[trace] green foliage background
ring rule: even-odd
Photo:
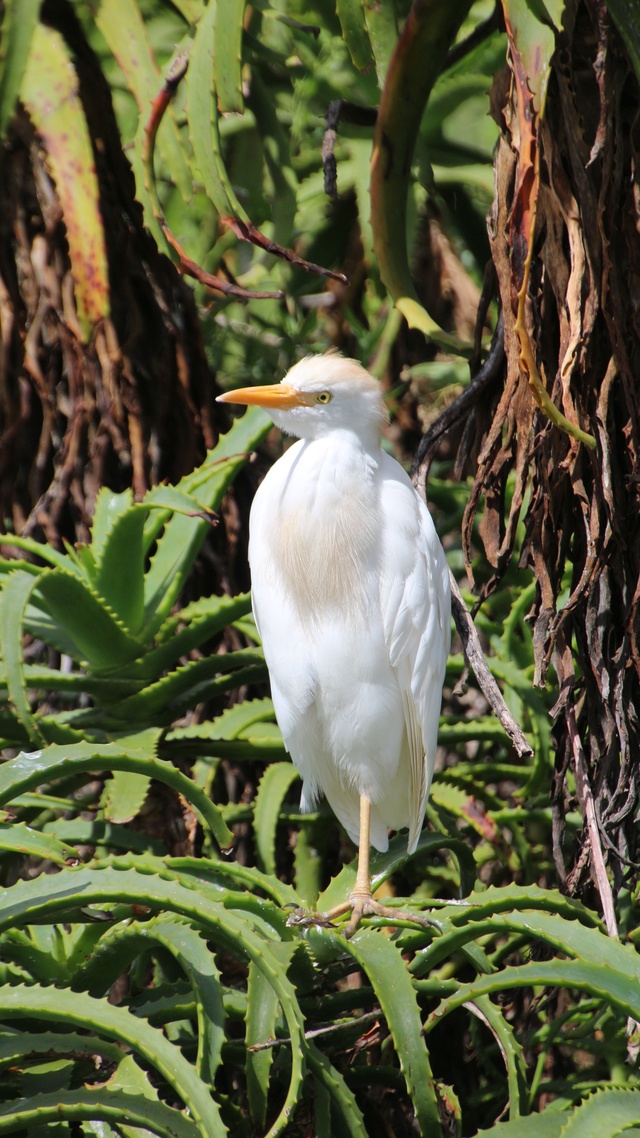
[[[328,908],[347,895],[355,879],[353,852],[327,812],[300,816],[296,773],[284,752],[265,687],[266,672],[247,594],[198,596],[192,570],[209,546],[212,515],[225,511],[226,494],[270,429],[265,415],[251,410],[179,482],[135,495],[104,486],[96,497],[89,540],[64,546],[9,532],[0,571],[2,738],[0,849],[0,1133],[131,1135],[377,1134],[610,1135],[640,1127],[636,1064],[640,993],[635,893],[625,887],[617,894],[620,941],[607,935],[596,908],[557,893],[550,841],[553,760],[549,712],[558,692],[533,689],[534,655],[527,615],[536,589],[531,574],[512,565],[477,617],[492,672],[533,747],[531,760],[517,758],[471,677],[462,695],[456,688],[465,664],[459,649],[450,657],[440,739],[444,753],[417,853],[407,860],[402,835],[373,860],[374,881],[407,910],[431,911],[431,928],[371,919],[348,941],[338,929],[287,923],[290,907]],[[444,67],[417,122],[414,161],[406,174],[407,234],[400,251],[385,209],[370,193],[371,126],[341,120],[335,145],[339,198],[326,199],[321,160],[325,112],[335,98],[371,109],[379,104],[408,3],[244,4],[244,0],[6,2],[3,7],[0,126],[10,146],[17,98],[43,143],[65,226],[77,321],[69,330],[87,356],[112,310],[110,254],[93,162],[94,137],[73,79],[79,34],[110,87],[123,151],[131,163],[146,226],[160,249],[176,260],[175,241],[196,265],[247,290],[284,294],[247,300],[195,285],[205,357],[222,386],[271,381],[305,352],[340,346],[386,382],[395,426],[388,444],[406,457],[417,441],[416,401],[438,408],[464,388],[488,246],[484,219],[493,195],[492,159],[498,129],[488,114],[488,90],[505,57],[505,36],[487,3],[435,5],[424,45]],[[408,333],[384,283],[402,278],[404,250],[424,249],[428,218],[443,233],[452,293],[428,308],[411,307]],[[429,481],[429,496],[453,571],[463,577],[460,524],[469,488],[451,481],[446,451]],[[150,108],[171,60],[185,50],[190,62],[150,150],[144,146]],[[348,279],[330,281],[239,236],[231,220]],[[446,18],[472,38],[463,55],[449,57],[434,32]],[[530,7],[527,18],[544,45],[548,20],[542,5]],[[577,808],[566,819],[570,840],[584,825]],[[479,582],[490,575],[479,553],[474,567]],[[68,181],[69,138],[76,177]],[[51,110],[58,81],[67,92]]]

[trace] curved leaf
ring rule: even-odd
[[[273,1049],[269,1047],[252,1051],[255,1044],[262,1044],[274,1038],[279,1005],[274,989],[252,961],[249,968],[247,987],[246,1029],[245,1033],[247,1093],[251,1118],[255,1125],[264,1127],[266,1120],[270,1072],[273,1061]]]
[[[98,1120],[113,1123],[114,1127],[124,1125],[140,1127],[140,1133],[151,1133],[163,1138],[195,1138],[202,1131],[184,1115],[160,1102],[153,1102],[120,1090],[111,1090],[108,1085],[97,1088],[80,1088],[74,1091],[57,1091],[49,1094],[31,1095],[27,1098],[0,1106],[0,1134],[20,1132],[34,1132],[39,1126],[54,1125],[59,1122],[86,1121]],[[226,1134],[225,1128],[210,1132],[210,1138],[215,1134]]]
[[[422,306],[412,281],[407,250],[407,202],[414,149],[425,105],[448,49],[471,5],[471,0],[414,0],[388,67],[377,118],[371,169],[371,219],[374,247],[379,263],[381,277],[395,305],[412,327],[418,328],[441,345],[460,354],[466,350],[455,338],[442,331]]]
[[[48,612],[55,622],[74,643],[76,658],[86,661],[98,671],[113,671],[136,659],[142,653],[142,645],[131,636],[117,615],[87,579],[83,580],[73,573],[65,569],[55,569],[36,578],[34,597],[41,598]]]
[[[215,36],[218,2],[213,0],[207,6],[198,23],[190,56],[189,69],[186,76],[187,110],[190,136],[196,163],[200,172],[205,190],[219,214],[236,216],[244,220],[249,220],[237,199],[226,172],[221,151],[216,100],[213,93]]]
[[[277,953],[278,941],[271,947],[264,934],[268,927],[265,921],[260,922],[260,932],[254,931],[251,913],[231,912],[220,903],[213,901],[196,881],[188,884],[150,859],[145,872],[140,858],[140,870],[132,870],[126,862],[115,862],[64,870],[53,877],[20,882],[0,893],[0,930],[43,919],[57,919],[78,905],[105,904],[120,902],[147,906],[155,911],[164,909],[185,916],[210,939],[219,941],[226,950],[254,963],[277,994],[285,1019],[291,1042],[291,1072],[289,1086],[281,1111],[269,1131],[269,1138],[274,1138],[282,1132],[297,1101],[304,1076],[306,1045],[302,1016],[293,986],[286,975],[286,969]],[[281,946],[290,955],[292,945]],[[271,928],[271,939],[277,937]]]
[[[527,1065],[521,1044],[517,1041],[512,1026],[504,1016],[500,1007],[495,1005],[487,996],[481,996],[472,1001],[468,1001],[464,1006],[478,1017],[491,1031],[499,1046],[507,1072],[509,1098],[508,1102],[511,1119],[517,1118],[528,1108],[529,1098],[527,1079]]]
[[[18,853],[24,856],[30,856],[48,860],[61,865],[73,859],[78,860],[80,855],[74,848],[60,841],[50,834],[45,834],[28,827],[24,822],[18,823],[0,822],[0,850]]]
[[[364,7],[360,0],[337,0],[336,5],[337,14],[340,21],[343,37],[353,62],[358,69],[363,70],[373,62],[373,54],[364,13]]]
[[[217,0],[214,29],[213,68],[215,95],[221,113],[242,113],[244,107],[241,72],[243,23],[245,8],[245,0]]]
[[[0,139],[4,139],[7,129],[14,114],[32,39],[37,23],[42,0],[5,0],[2,22],[2,51],[0,59]]]
[[[300,778],[297,769],[290,763],[273,763],[268,767],[259,783],[254,804],[254,835],[259,868],[269,874],[276,874],[276,835],[282,803],[287,792],[293,783]]]
[[[144,637],[148,639],[157,632],[170,613],[209,528],[209,522],[199,517],[191,517],[155,509],[147,524],[147,538],[156,536],[164,528],[145,578],[145,616]],[[220,438],[215,448],[209,452],[203,465],[180,481],[178,488],[181,492],[197,496],[209,510],[217,510],[229,484],[246,461],[250,452],[259,444],[271,426],[271,420],[261,408],[250,408],[247,413],[235,421],[230,431]]]
[[[364,1119],[355,1097],[342,1075],[323,1053],[312,1043],[308,1043],[308,1058],[309,1066],[316,1079],[328,1093],[333,1112],[338,1114],[341,1125],[338,1131],[348,1134],[350,1138],[368,1138],[368,1133],[365,1128]],[[332,1135],[338,1130],[337,1126],[328,1131]]]
[[[89,132],[79,95],[79,85],[72,57],[60,32],[39,22],[34,29],[27,65],[22,78],[20,96],[42,141],[56,186],[66,230],[80,328],[85,340],[89,339],[94,324],[109,314],[109,287],[105,243],[99,204],[98,184]]]
[[[344,942],[345,949],[353,956],[368,978],[379,1001],[393,1039],[400,1064],[422,1134],[440,1134],[440,1124],[435,1086],[427,1049],[422,1031],[422,1024],[415,991],[404,961],[396,944],[372,929],[360,929],[351,939]]]
[[[122,1058],[122,1051],[118,1044],[103,1040],[97,1036],[70,1032],[43,1031],[29,1032],[4,1025],[0,1043],[0,1065],[11,1065],[23,1060],[26,1055],[45,1055],[51,1052],[62,1055],[72,1052],[94,1056],[99,1055],[113,1063],[118,1063]]]
[[[461,985],[457,993],[444,1000],[426,1022],[425,1032],[431,1030],[446,1014],[468,1001],[472,1001],[479,996],[496,992],[512,987],[518,988],[537,985],[577,988],[599,997],[617,1007],[628,1016],[640,1020],[640,989],[637,979],[629,972],[616,971],[609,966],[576,960],[553,960],[505,968],[496,973],[479,977],[469,984]]]
[[[144,549],[143,545],[144,525],[148,511],[145,505],[132,505],[121,514],[104,533],[102,549],[97,561],[95,580],[96,591],[104,598],[110,608],[134,637],[141,631],[144,615]]]
[[[96,23],[125,77],[128,88],[134,96],[140,113],[139,140],[142,136],[152,104],[162,85],[162,77],[151,48],[139,4],[124,0],[102,0],[96,11]],[[184,147],[170,106],[158,135],[157,145],[161,155],[185,201],[191,200],[193,189],[193,180]],[[144,188],[141,179],[135,177],[139,196]]]
[[[41,1021],[63,1023],[73,1027],[85,1027],[89,1023],[95,1031],[132,1049],[164,1077],[191,1113],[203,1138],[222,1138],[227,1132],[220,1118],[218,1106],[211,1097],[205,1085],[177,1047],[170,1043],[161,1032],[125,1009],[87,995],[60,988],[47,988],[40,985],[31,987],[4,987],[0,1001],[0,1009],[5,1020],[36,1018]],[[145,1100],[145,1108],[151,1112],[151,1104]]]
[[[231,842],[232,838],[219,809],[197,785],[168,762],[153,757],[159,736],[159,731],[151,730],[118,743],[101,744],[83,743],[64,745],[54,744],[32,753],[23,752],[0,767],[0,804],[9,802],[20,794],[54,778],[66,777],[71,774],[99,769],[108,770],[123,770],[158,779],[170,786],[189,801],[210,829],[217,843],[223,848]]]
[[[163,946],[175,957],[190,981],[196,1001],[196,1011],[198,1022],[198,1051],[195,1070],[207,1084],[212,1085],[220,1062],[224,1030],[225,1015],[219,974],[213,956],[200,933],[183,920],[160,917],[144,922],[134,922],[107,930],[94,948],[86,965],[79,970],[74,978],[74,988],[88,987],[92,994],[106,994],[110,986],[125,968],[126,963],[151,950],[154,944]]]
[[[623,971],[630,965],[640,977],[640,964],[632,949],[624,947],[601,932],[594,919],[591,926],[582,923],[577,917],[595,917],[581,907],[558,894],[540,889],[511,887],[512,897],[517,889],[523,908],[517,911],[508,912],[492,909],[491,903],[466,906],[452,913],[450,909],[440,910],[441,934],[429,947],[417,954],[411,968],[415,975],[423,975],[471,940],[476,940],[482,936],[503,934],[508,931],[523,933],[533,939],[541,939],[562,953],[595,961],[608,960],[614,968],[620,966],[621,954],[626,963],[621,965]],[[563,911],[570,914],[571,920],[559,914]],[[532,899],[530,905],[525,901],[528,893]],[[558,908],[556,913],[548,911],[552,906]]]
[[[561,1138],[610,1138],[619,1133],[632,1127],[640,1126],[640,1095],[635,1087],[627,1089],[606,1089],[596,1093],[588,1098],[571,1113],[565,1125],[560,1132]]]
[[[32,593],[41,578],[22,571],[10,573],[3,585],[0,597],[0,641],[9,698],[23,727],[32,741],[39,742],[41,737],[33,719],[25,688],[22,644],[26,608]]]
[[[507,1122],[501,1122],[487,1130],[479,1130],[476,1138],[558,1138],[567,1117],[567,1112],[555,1109],[547,1109],[543,1112],[534,1114]]]

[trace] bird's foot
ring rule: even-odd
[[[436,919],[411,910],[400,910],[389,907],[375,900],[371,892],[363,893],[354,891],[350,896],[349,900],[323,913],[316,913],[301,909],[294,910],[287,920],[288,925],[302,927],[316,926],[336,929],[335,921],[350,911],[352,915],[344,928],[344,934],[348,940],[356,931],[363,917],[376,916],[402,924],[411,923],[426,928],[440,928],[440,924]]]

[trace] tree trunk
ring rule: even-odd
[[[111,316],[96,327],[90,343],[83,345],[74,312],[68,248],[57,194],[40,141],[23,109],[15,117],[0,168],[0,493],[4,522],[17,533],[40,534],[55,545],[61,538],[86,540],[96,492],[105,484],[117,491],[131,485],[137,495],[164,477],[174,481],[198,464],[215,441],[212,408],[215,392],[208,371],[192,292],[143,227],[141,206],[135,199],[134,178],[122,149],[107,83],[67,0],[46,0],[41,18],[62,33],[74,56],[83,107],[94,151],[108,258]]]
[[[480,425],[481,453],[463,534],[469,551],[471,525],[481,494],[486,498],[481,537],[495,573],[488,590],[496,588],[513,552],[517,519],[525,514],[526,532],[521,561],[536,572],[536,601],[527,619],[533,627],[537,684],[544,685],[550,666],[556,672],[560,692],[553,714],[555,720],[554,853],[559,879],[569,892],[585,891],[590,870],[604,903],[608,885],[602,855],[608,856],[617,886],[638,854],[637,812],[640,795],[640,661],[638,615],[640,592],[640,515],[638,465],[640,238],[640,198],[637,187],[639,89],[625,46],[601,3],[569,2],[554,58],[544,119],[539,134],[540,190],[526,320],[542,384],[569,426],[554,424],[540,406],[521,360],[516,318],[524,252],[513,242],[517,156],[522,118],[514,83],[506,101],[496,162],[496,203],[489,227],[505,325],[506,375],[490,424]],[[564,820],[571,796],[565,775],[575,769],[577,797],[586,823],[580,848],[566,847]]]

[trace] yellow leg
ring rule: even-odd
[[[345,935],[349,938],[355,933],[363,916],[373,915],[404,922],[408,921],[423,926],[439,926],[437,921],[417,913],[392,909],[374,900],[371,888],[370,863],[370,826],[371,802],[364,796],[360,796],[360,821],[358,866],[355,885],[347,901],[322,914],[311,914],[301,910],[295,910],[288,919],[289,924],[304,924],[313,923],[326,926],[331,924],[334,920],[351,910],[351,916],[345,928]]]
[[[376,904],[373,900],[371,887],[370,864],[370,830],[371,802],[364,796],[360,796],[360,819],[359,836],[358,867],[355,885],[349,897],[349,903],[352,908],[352,914],[347,927],[346,936],[350,937],[356,930],[363,915],[369,912]]]

